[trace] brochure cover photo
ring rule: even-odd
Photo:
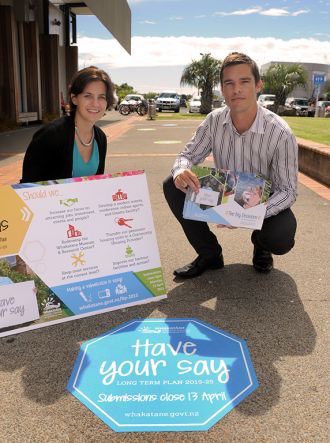
[[[226,225],[236,227],[240,227],[254,229],[261,229],[265,215],[267,202],[269,198],[271,187],[271,182],[259,174],[248,172],[243,172],[227,170],[223,170],[204,166],[193,166],[192,171],[198,176],[201,186],[198,193],[193,192],[190,187],[186,195],[183,212],[183,217],[187,219],[202,221]]]

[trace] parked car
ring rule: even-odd
[[[306,98],[296,98],[290,97],[286,99],[285,106],[290,109],[294,109],[297,116],[307,116],[308,114],[308,106],[309,108],[308,99]]]
[[[192,97],[188,104],[189,113],[200,113],[201,107],[201,96],[194,96],[196,97]]]
[[[330,115],[330,101],[326,101],[324,100],[322,101],[317,101],[316,103],[315,112],[318,117],[329,117]]]
[[[266,108],[269,108],[273,106],[275,102],[276,96],[273,94],[261,94],[258,98],[258,100],[257,100],[260,105]]]
[[[136,111],[138,114],[143,116],[147,113],[148,105],[143,95],[137,94],[128,94],[122,101],[118,106],[118,111],[123,115],[128,115],[131,113]]]
[[[163,91],[158,97],[156,101],[156,107],[159,112],[161,112],[164,110],[174,110],[177,114],[180,110],[180,98],[178,94],[174,91]]]
[[[125,96],[124,101],[123,99],[120,103],[120,105],[123,105],[136,104],[137,102],[145,100],[143,95],[137,94],[129,94]]]
[[[324,108],[324,109],[328,107],[329,105],[330,107],[330,101],[326,101],[324,100],[322,101],[317,101],[316,106],[317,107]]]

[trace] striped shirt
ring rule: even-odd
[[[186,145],[184,149],[177,157],[172,170],[173,178],[185,169],[190,169],[192,165],[201,164],[212,152],[216,168],[257,173],[261,174],[272,182],[271,196],[268,202],[266,217],[274,216],[290,206],[295,202],[297,194],[298,149],[296,140],[291,130],[284,120],[269,110],[258,105],[257,115],[252,125],[246,132],[239,134],[233,124],[230,115],[229,107],[212,111],[200,125],[190,141]]]

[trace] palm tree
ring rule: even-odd
[[[305,87],[307,82],[307,73],[301,65],[297,64],[286,64],[276,63],[268,68],[268,70],[262,75],[263,87],[263,92],[268,93],[275,94],[276,97],[274,106],[276,111],[280,105],[284,105],[287,97],[294,89],[297,86],[301,86]]]
[[[203,56],[200,61],[193,60],[191,64],[185,67],[181,77],[180,83],[181,87],[186,85],[195,86],[201,93],[201,114],[208,114],[212,109],[213,91],[214,87],[220,83],[220,71],[221,61],[211,57],[210,53],[206,54],[200,54]]]

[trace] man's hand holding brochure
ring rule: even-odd
[[[216,223],[221,226],[236,227],[243,227],[253,229],[261,229],[266,211],[266,205],[270,194],[271,186],[271,182],[259,174],[248,172],[244,172],[225,170],[202,166],[194,166],[191,171],[198,177],[200,184],[200,189],[195,193],[190,187],[187,191],[183,211],[183,217],[187,219],[210,222]]]

